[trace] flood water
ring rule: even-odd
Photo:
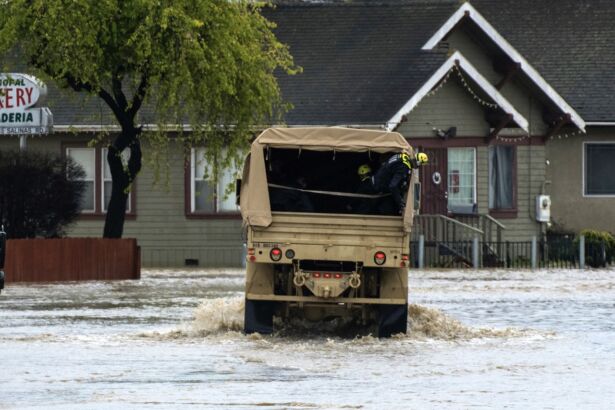
[[[243,274],[241,270],[145,270],[141,281],[95,282],[63,284],[8,285],[0,296],[0,409],[22,408],[95,409],[119,408],[348,409],[502,408],[519,409],[613,409],[615,392],[615,271],[411,271],[409,334],[388,339],[340,337],[329,328],[289,331],[270,336],[243,335]]]

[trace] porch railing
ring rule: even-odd
[[[464,215],[453,218],[443,215],[417,215],[414,219],[413,240],[417,240],[419,235],[423,235],[426,241],[436,241],[438,242],[471,240],[477,236],[484,242],[503,242],[503,232],[507,227],[488,214],[477,214],[475,215]]]
[[[425,268],[546,268],[568,269],[589,267],[596,268],[615,266],[615,258],[607,243],[586,243],[569,238],[552,238],[548,240],[517,241],[493,242],[464,241],[444,242],[423,242],[424,249],[420,250],[421,242],[411,241],[411,266],[419,267],[422,252],[422,263]],[[486,249],[502,249],[501,253],[494,259],[485,254]],[[471,257],[474,253],[478,256],[475,260]]]

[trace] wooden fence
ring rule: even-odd
[[[94,280],[140,279],[140,250],[135,239],[70,238],[59,239],[16,239],[7,241],[5,265],[6,283],[19,282],[40,282]]]

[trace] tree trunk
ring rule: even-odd
[[[142,156],[139,137],[141,131],[138,127],[123,131],[108,148],[107,158],[112,178],[112,185],[111,196],[108,204],[103,235],[104,238],[121,238],[123,234],[128,195],[130,190],[130,186],[136,177],[141,168],[141,158]],[[122,161],[121,152],[126,148],[130,148],[130,156],[127,169],[124,169]]]

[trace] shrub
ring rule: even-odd
[[[32,152],[0,151],[0,223],[4,226],[8,238],[55,237],[64,236],[66,227],[78,216],[80,208],[80,199],[85,187],[81,180],[85,175],[83,169],[71,159],[48,153]]]
[[[611,234],[609,232],[586,229],[581,231],[579,235],[575,240],[575,245],[578,247],[580,235],[585,237],[585,246],[586,262],[589,266],[596,267],[606,266],[606,264],[612,263],[615,258],[615,237]]]

